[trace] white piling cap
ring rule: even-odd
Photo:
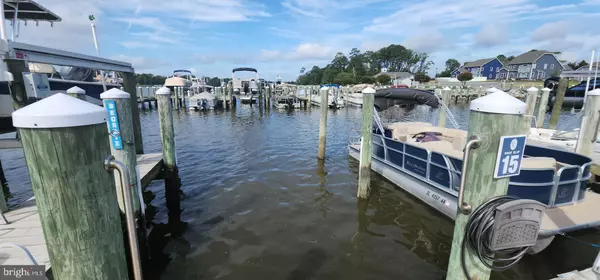
[[[520,100],[500,90],[497,90],[485,96],[476,99],[470,102],[470,110],[474,111],[490,113],[506,114],[513,115],[519,115],[524,113],[526,108],[526,104]]]
[[[494,87],[489,87],[491,88],[486,89],[486,92],[491,93],[498,91],[502,91]]]
[[[113,88],[109,90],[105,92],[104,92],[100,95],[101,99],[126,99],[130,98],[130,94],[122,90],[115,88]]]
[[[531,88],[527,89],[528,93],[530,91],[539,91],[538,88],[534,87],[529,87]]]
[[[76,94],[86,94],[86,91],[80,88],[81,87],[74,86],[70,88],[65,92],[69,93]]]
[[[543,91],[550,91],[552,90],[546,87],[541,90]]]
[[[104,123],[106,119],[106,111],[101,107],[93,104],[67,95],[62,93],[58,93],[41,100],[18,110],[12,113],[13,125],[18,128],[55,128],[83,126]]]
[[[593,90],[588,92],[587,95],[598,96],[600,96],[600,89],[595,89]]]
[[[155,92],[155,94],[162,95],[171,95],[171,91],[170,89],[166,87],[163,87],[159,89]]]
[[[364,94],[372,94],[376,93],[376,90],[375,89],[371,87],[368,87],[362,90],[363,95]]]
[[[448,91],[446,90],[451,90],[451,88],[447,86],[445,87],[441,90]]]

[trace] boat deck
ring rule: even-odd
[[[7,247],[1,245],[6,243],[14,243],[26,247],[31,253],[38,264],[46,266],[46,271],[50,266],[49,256],[44,237],[36,203],[34,196],[28,200],[5,214],[10,224],[6,225],[0,218],[0,246],[3,246],[0,251],[0,265],[28,265],[33,264],[24,251],[13,246]],[[138,155],[138,165],[140,170],[142,187],[149,185],[152,180],[157,177],[162,167],[162,153],[148,154]]]
[[[596,215],[596,213],[600,213],[600,194],[588,190],[584,201],[570,205],[547,209],[546,213],[543,218],[540,228],[540,236],[551,236],[565,232],[573,231],[585,228],[600,226],[600,216]],[[360,151],[360,144],[352,144],[351,147]]]
[[[545,141],[536,140],[527,138],[528,145],[529,144],[556,149],[560,149],[571,152],[574,152],[575,148],[575,144],[569,146],[565,145],[560,145]],[[590,170],[595,176],[600,176],[600,143],[596,143],[594,146],[594,152],[592,156],[591,156],[593,163]],[[576,141],[572,141],[573,143]]]

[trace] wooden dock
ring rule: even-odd
[[[6,243],[12,243],[26,247],[31,253],[38,264],[45,265],[47,270],[50,266],[49,256],[45,241],[37,208],[34,196],[14,209],[4,214],[10,223],[7,225],[0,219],[0,265],[28,265],[32,264],[25,251],[14,246],[5,246]],[[148,154],[138,155],[137,160],[140,171],[142,188],[148,185],[152,180],[158,176],[161,171],[163,162],[161,153]]]

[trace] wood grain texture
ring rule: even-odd
[[[136,102],[130,102],[132,116],[134,129],[134,135],[136,151],[137,154],[144,154],[143,142],[140,117],[139,114],[139,110]],[[136,96],[136,82],[135,78],[134,73],[130,73],[122,72],[123,80],[124,91],[128,92],[132,98],[133,97]]]
[[[321,113],[320,120],[319,135],[318,154],[317,159],[325,159],[326,145],[326,134],[328,107],[328,90],[321,90]]]
[[[523,133],[528,135],[531,127],[531,122],[532,122],[535,111],[535,107],[537,99],[538,93],[538,91],[527,91],[526,104],[526,108],[525,112],[523,116],[524,121],[523,124]]]
[[[558,87],[556,91],[556,98],[553,107],[550,119],[548,124],[548,128],[551,129],[556,129],[559,119],[562,108],[562,105],[564,101],[565,95],[568,85],[568,80],[565,78],[561,78]]]
[[[374,107],[374,94],[363,94],[362,122],[361,133],[361,145],[359,167],[359,173],[357,197],[362,198],[368,198],[370,191],[370,179],[372,155],[372,136],[374,116],[373,117]]]
[[[541,97],[536,116],[536,127],[539,128],[543,128],[545,115],[546,115],[547,107],[550,91],[546,90],[547,91],[543,90],[541,92]]]
[[[173,112],[171,104],[171,95],[157,95],[157,100],[159,117],[162,148],[163,156],[163,160],[165,167],[169,168],[173,168],[176,166],[175,149],[174,131],[173,120]]]
[[[446,127],[446,121],[447,117],[446,113],[444,109],[440,107],[439,112],[439,117],[438,126],[441,127]],[[451,90],[442,90],[441,93],[441,98],[444,103],[444,104],[448,105],[451,98]]]
[[[468,136],[475,135],[481,139],[481,144],[479,148],[471,150],[468,161],[466,176],[464,195],[465,202],[469,203],[474,210],[484,202],[493,197],[506,194],[510,178],[493,179],[493,174],[501,135],[522,135],[523,119],[522,115],[506,115],[486,113],[471,111]],[[460,252],[468,216],[459,213],[456,218],[452,243],[452,247],[446,279],[457,280],[465,279],[461,264]],[[479,260],[474,254],[466,253],[466,265],[472,279],[484,280],[489,279],[490,271]]]
[[[20,129],[27,164],[33,190],[35,195],[44,234],[55,279],[129,279],[127,269],[119,209],[117,203],[115,186],[112,175],[105,170],[103,163],[106,156],[110,154],[109,142],[105,124],[67,128],[39,129]]]
[[[581,123],[579,134],[575,150],[575,152],[582,154],[589,157],[592,157],[594,153],[594,144],[596,140],[598,125],[599,120],[600,122],[600,96],[588,95],[586,101],[584,105],[584,114],[582,118]]]

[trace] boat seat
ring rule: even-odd
[[[409,144],[429,150],[430,151],[442,154],[456,158],[461,159],[463,158],[463,152],[456,150],[451,142],[443,141],[433,141],[429,142],[413,142]]]
[[[525,157],[524,159],[523,157],[521,164],[521,168],[530,169],[556,169],[557,167],[557,162],[554,158],[546,157]]]

